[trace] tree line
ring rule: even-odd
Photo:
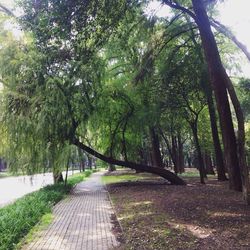
[[[15,17],[13,12],[2,6],[0,42],[0,72],[3,89],[1,95],[1,154],[7,159],[12,170],[22,168],[31,173],[38,171],[46,165],[53,170],[56,177],[76,152],[80,159],[84,152],[107,163],[111,171],[117,165],[160,175],[173,184],[186,185],[178,174],[185,171],[184,166],[196,166],[199,170],[201,183],[205,183],[207,174],[214,173],[214,165],[220,182],[229,179],[229,187],[234,190],[243,191],[245,201],[250,204],[249,183],[247,157],[249,153],[249,130],[245,131],[249,123],[249,79],[239,79],[233,84],[226,70],[228,54],[232,57],[241,51],[247,56],[247,49],[224,25],[216,21],[216,1],[183,0],[179,1],[162,0],[162,4],[171,6],[171,14],[164,18],[146,16],[144,11],[149,1],[124,0],[94,1],[67,0],[63,2],[23,0],[18,2],[23,11],[21,16]],[[23,36],[18,39],[3,27],[9,18],[16,21],[23,31]]]

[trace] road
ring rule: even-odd
[[[50,184],[53,184],[53,177],[52,173],[46,173],[44,174],[38,174],[31,176],[24,176],[12,177],[0,178],[0,207],[2,207],[29,193],[38,190],[43,187]],[[72,171],[69,171],[68,175],[72,175]],[[73,174],[74,173],[80,172],[75,170],[74,170]],[[63,174],[65,177],[65,172]]]

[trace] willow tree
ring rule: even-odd
[[[210,80],[214,90],[222,133],[225,155],[225,159],[229,174],[229,183],[230,188],[239,191],[243,191],[244,198],[250,205],[250,187],[248,174],[248,170],[246,166],[245,151],[245,141],[244,118],[237,95],[236,95],[232,84],[221,61],[221,59],[216,41],[212,31],[209,19],[207,13],[207,8],[212,2],[212,4],[216,2],[215,0],[207,1],[196,0],[188,1],[185,0],[181,1],[162,0],[162,2],[173,8],[184,12],[193,18],[199,30],[203,48],[208,68]],[[237,119],[238,125],[238,146],[237,144],[228,97],[227,94],[228,92],[233,104]]]
[[[23,118],[24,126],[17,127],[24,132],[28,130],[33,141],[40,140],[46,145],[52,145],[61,152],[60,146],[75,145],[90,154],[110,164],[123,166],[160,175],[174,184],[185,184],[185,182],[172,173],[166,170],[135,163],[135,162],[116,159],[109,151],[108,155],[102,154],[93,149],[86,138],[89,132],[88,128],[91,118],[98,114],[98,105],[103,97],[103,89],[105,80],[105,61],[103,57],[104,46],[112,34],[119,29],[120,19],[129,11],[134,11],[135,5],[128,1],[92,1],[65,1],[61,2],[47,1],[35,1],[25,0],[20,2],[25,12],[20,21],[23,29],[31,33],[33,41],[33,48],[24,46],[23,50],[32,63],[28,64],[17,59],[19,65],[16,74],[2,71],[3,80],[8,83],[13,75],[14,77],[13,93],[23,96],[24,100],[20,101],[15,95],[5,95],[6,108],[10,107],[7,103],[14,101],[16,110],[11,107],[6,111],[14,118]],[[11,58],[6,58],[6,60],[15,58],[14,53]],[[6,83],[6,92],[10,88]],[[29,128],[26,120],[32,124]],[[11,134],[16,132],[8,130]],[[15,68],[15,64],[10,66]]]

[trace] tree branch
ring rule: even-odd
[[[196,16],[193,12],[186,8],[180,5],[175,1],[169,0],[162,0],[162,2],[170,7],[175,9],[180,10],[192,17],[195,21],[196,20]]]
[[[250,52],[248,51],[246,46],[238,40],[236,36],[225,26],[218,21],[217,21],[212,18],[210,18],[210,22],[211,26],[213,26],[216,30],[224,35],[232,41],[245,55],[249,61],[250,63]]]
[[[170,171],[161,168],[153,167],[145,165],[127,161],[127,162],[115,159],[111,157],[108,157],[96,151],[82,143],[78,138],[74,137],[71,142],[74,145],[80,148],[86,152],[99,159],[107,163],[124,167],[127,167],[132,169],[150,173],[158,175],[164,178],[170,182],[171,184],[178,185],[186,185],[185,181]]]
[[[9,9],[2,4],[0,2],[0,12],[2,12],[12,17],[15,17],[14,13]]]

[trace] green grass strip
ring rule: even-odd
[[[40,221],[45,214],[51,213],[53,206],[58,202],[66,196],[74,185],[84,180],[84,178],[91,175],[92,171],[87,170],[87,171],[69,177],[67,185],[61,184],[50,185],[43,188],[38,191],[29,194],[17,200],[14,203],[0,209],[0,250],[10,250],[15,249],[19,241],[28,234],[31,229]]]

